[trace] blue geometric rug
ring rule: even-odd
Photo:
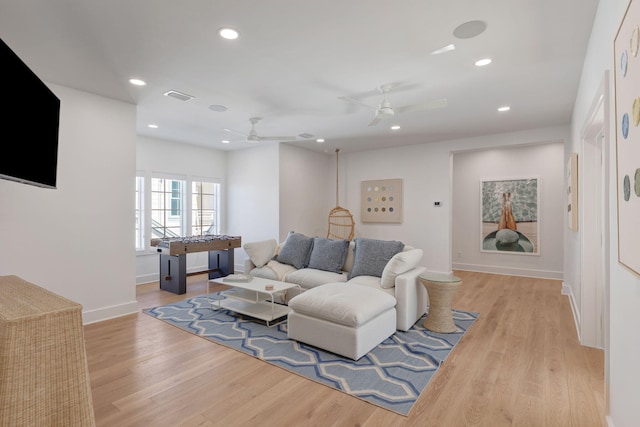
[[[425,330],[422,326],[424,316],[407,332],[398,331],[360,359],[356,361],[287,338],[287,321],[268,328],[262,321],[225,310],[213,310],[205,295],[180,302],[144,310],[143,312],[199,336],[234,349],[399,414],[406,416],[439,367],[472,324],[478,318],[478,313],[451,310],[458,329],[456,333],[440,334]]]

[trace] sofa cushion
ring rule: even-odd
[[[279,279],[275,271],[269,267],[270,266],[264,265],[266,266],[253,268],[249,273],[251,276],[256,277],[272,280],[279,280]]]
[[[281,263],[291,265],[298,269],[304,268],[307,266],[313,243],[313,238],[292,231],[288,235],[279,252],[275,257],[275,260]]]
[[[325,284],[335,282],[341,282],[343,283],[347,281],[347,273],[345,272],[337,273],[315,269],[310,268],[306,268],[288,273],[286,277],[286,282],[297,284],[306,289],[310,289]]]
[[[355,238],[354,257],[354,263],[353,267],[349,273],[349,279],[357,276],[366,275],[381,277],[384,269],[386,265],[392,257],[403,250],[404,244],[398,241],[387,241],[374,239],[360,238]]]
[[[340,273],[344,265],[347,254],[348,247],[350,242],[347,240],[336,240],[320,237],[314,237],[308,265],[309,268],[322,270],[336,273]]]
[[[381,288],[381,282],[379,277],[371,276],[357,276],[350,280],[345,284],[348,286],[354,284],[374,288],[383,291],[395,297],[395,287],[389,288]]]
[[[268,263],[272,259],[276,252],[276,248],[278,244],[275,239],[265,240],[256,242],[244,243],[243,248],[253,263],[257,267],[262,267]]]
[[[395,286],[395,282],[396,276],[412,269],[418,265],[422,258],[423,254],[423,249],[412,249],[410,250],[400,252],[393,256],[384,268],[381,278],[381,288],[391,288]]]
[[[298,313],[348,326],[356,327],[365,323],[386,310],[393,308],[396,304],[396,298],[380,290],[358,285],[349,285],[341,283],[329,283],[309,290],[289,300],[289,307]]]

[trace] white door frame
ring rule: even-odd
[[[609,191],[610,137],[609,127],[610,115],[610,86],[609,71],[605,71],[604,77],[596,93],[581,132],[582,150],[582,158],[579,162],[579,197],[580,221],[579,226],[580,242],[580,340],[583,345],[604,349],[605,357],[605,384],[609,384],[609,315],[610,285],[609,281],[610,243],[607,237],[610,221],[609,211],[610,197]],[[604,396],[608,407],[608,393]]]

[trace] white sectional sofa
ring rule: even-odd
[[[249,257],[245,260],[244,273],[252,276],[298,284],[303,291],[329,283],[344,282],[345,286],[356,284],[374,288],[393,296],[396,300],[396,329],[406,331],[426,312],[427,302],[427,292],[418,280],[418,276],[426,270],[418,265],[422,259],[423,251],[403,244],[401,242],[359,238],[349,241],[306,236],[300,233],[290,232],[285,241],[278,244],[275,239],[246,243],[243,247]],[[282,302],[286,303],[297,294],[290,292],[282,296]]]

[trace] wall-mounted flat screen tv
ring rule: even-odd
[[[9,47],[4,41],[0,38],[0,68],[3,78],[3,99],[0,116],[0,126],[2,130],[0,160],[0,178],[47,188],[56,188],[60,101],[56,96]]]

